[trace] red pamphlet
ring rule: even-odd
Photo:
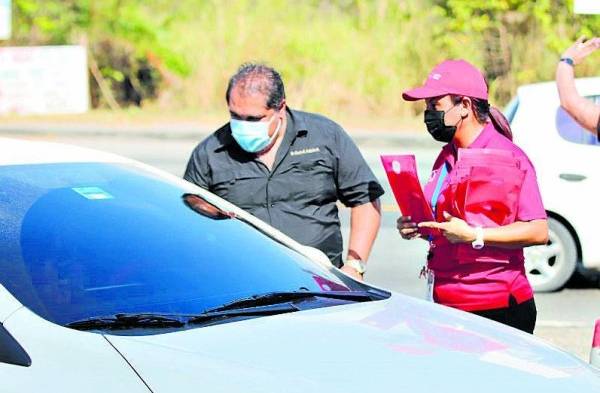
[[[457,174],[463,172],[468,175],[464,178],[457,182],[453,194],[455,208],[459,216],[472,225],[487,227],[492,227],[510,224],[515,220],[521,190],[526,172],[520,169],[520,164],[511,151],[490,149],[459,149],[457,163],[455,169]]]
[[[380,157],[393,193],[397,203],[403,215],[411,217],[413,222],[418,223],[426,221],[435,221],[430,203],[426,200],[420,183],[418,178],[415,155],[381,155]],[[436,233],[438,231],[420,227],[419,232],[424,235]]]

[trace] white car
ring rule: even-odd
[[[585,269],[600,270],[600,242],[597,237],[597,224],[600,219],[598,204],[600,196],[600,143],[595,135],[581,128],[560,106],[556,82],[530,84],[519,88],[516,96],[505,110],[514,134],[514,140],[528,155],[535,166],[544,204],[549,216],[549,244],[526,249],[526,267],[530,282],[536,291],[554,291],[564,286],[579,265]],[[583,78],[576,81],[578,90],[581,95],[600,103],[600,78]]]
[[[530,335],[483,318],[356,282],[331,266],[322,253],[299,244],[232,205],[181,179],[125,158],[69,146],[0,138],[0,390],[4,393],[37,392],[317,392],[448,392],[483,391],[490,393],[530,391],[587,393],[600,391],[600,371]]]

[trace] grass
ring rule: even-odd
[[[143,124],[157,122],[198,122],[204,124],[219,124],[227,119],[223,94],[228,80],[242,62],[257,61],[272,65],[283,74],[289,107],[322,113],[336,120],[348,128],[387,130],[422,129],[422,104],[405,103],[401,98],[402,91],[421,84],[435,64],[447,58],[465,58],[482,69],[485,63],[488,71],[501,64],[505,73],[490,81],[491,103],[503,107],[521,84],[553,79],[555,65],[559,54],[580,31],[598,34],[599,22],[589,23],[591,17],[574,17],[570,12],[572,0],[560,0],[532,2],[521,0],[493,0],[481,4],[504,4],[505,10],[494,14],[495,22],[512,19],[502,34],[501,46],[488,35],[476,32],[476,27],[484,21],[485,11],[474,10],[472,0],[199,0],[143,2],[139,0],[124,0],[113,3],[127,5],[118,25],[122,27],[119,34],[142,54],[161,59],[164,78],[159,97],[139,110],[133,109],[110,113],[100,110],[81,116],[48,118],[44,121],[69,121]],[[597,74],[600,67],[600,56],[595,55],[577,68],[578,76]],[[448,4],[454,4],[463,14],[451,15]],[[150,28],[156,24],[141,23],[150,18],[161,28]],[[488,47],[495,48],[491,57],[485,54]],[[139,24],[147,30],[129,30]],[[164,19],[171,21],[163,24],[156,22]],[[34,121],[30,118],[10,121]]]
[[[482,69],[486,36],[477,33],[451,32],[448,18],[440,8],[425,0],[370,0],[340,1],[238,0],[222,1],[205,1],[180,11],[187,16],[174,26],[167,37],[174,43],[173,51],[186,54],[186,59],[194,71],[190,77],[166,90],[170,96],[165,102],[188,108],[196,108],[202,113],[219,113],[223,105],[223,96],[228,79],[240,64],[249,61],[264,62],[273,66],[283,74],[289,106],[322,113],[337,119],[349,119],[350,123],[381,128],[400,128],[420,122],[421,105],[406,103],[400,98],[403,90],[421,84],[435,64],[447,58],[465,58]],[[521,84],[552,79],[558,54],[570,41],[569,34],[575,34],[577,26],[567,26],[562,22],[556,29],[561,40],[550,39],[541,27],[532,23],[521,27],[522,32],[508,36],[506,44],[511,72],[493,81],[490,86],[492,104],[504,106]],[[594,74],[600,67],[600,60],[597,56],[578,68],[578,75]]]

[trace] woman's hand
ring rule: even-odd
[[[411,220],[413,219],[409,216],[400,216],[397,221],[397,228],[400,234],[403,239],[409,240],[422,237],[418,232],[418,227],[416,223]]]
[[[577,41],[562,54],[562,57],[572,58],[575,64],[580,64],[583,60],[586,57],[592,53],[596,50],[600,48],[600,37],[595,37],[590,39],[584,42],[585,37],[580,37]]]
[[[446,212],[443,213],[445,221],[441,223],[435,222],[423,222],[418,225],[419,228],[426,228],[439,229],[449,242],[454,243],[472,243],[476,238],[476,230],[468,224],[462,219],[452,216]]]

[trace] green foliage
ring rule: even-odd
[[[153,98],[161,90],[168,99],[167,105],[190,107],[212,110],[223,107],[223,94],[228,78],[242,62],[263,61],[275,66],[284,76],[289,102],[295,107],[335,114],[351,113],[357,116],[382,116],[413,115],[417,108],[400,100],[400,91],[420,83],[435,64],[447,58],[465,58],[486,71],[494,103],[505,104],[520,84],[552,79],[557,56],[580,34],[591,36],[600,32],[600,17],[573,15],[573,0],[217,0],[14,0],[14,37],[11,44],[58,44],[87,42],[103,73],[114,91],[131,85],[145,98]],[[591,75],[598,71],[599,61],[597,56],[578,69],[578,75]]]
[[[600,31],[600,17],[573,15],[573,0],[539,0],[535,1],[515,0],[440,0],[435,3],[445,11],[450,21],[449,26],[451,34],[461,34],[468,36],[472,45],[483,49],[482,66],[486,72],[495,98],[502,103],[508,100],[518,85],[552,78],[558,54],[571,44],[579,33],[591,35]],[[597,62],[593,67],[581,70],[586,73],[597,67]]]
[[[108,82],[115,96],[125,105],[132,103],[138,104],[144,99],[155,97],[155,85],[161,77],[154,69],[160,67],[182,77],[190,76],[192,70],[183,53],[179,53],[171,49],[170,41],[175,41],[176,37],[169,36],[168,32],[175,20],[171,1],[157,0],[150,2],[135,0],[13,0],[14,26],[13,38],[10,44],[33,45],[84,43],[88,45],[90,52],[100,69],[100,73]],[[92,83],[92,96],[94,104],[103,105],[103,100],[97,89],[97,85]],[[151,75],[150,86],[143,86],[149,81],[141,79],[141,75]],[[156,64],[148,64],[148,57],[153,57]]]

